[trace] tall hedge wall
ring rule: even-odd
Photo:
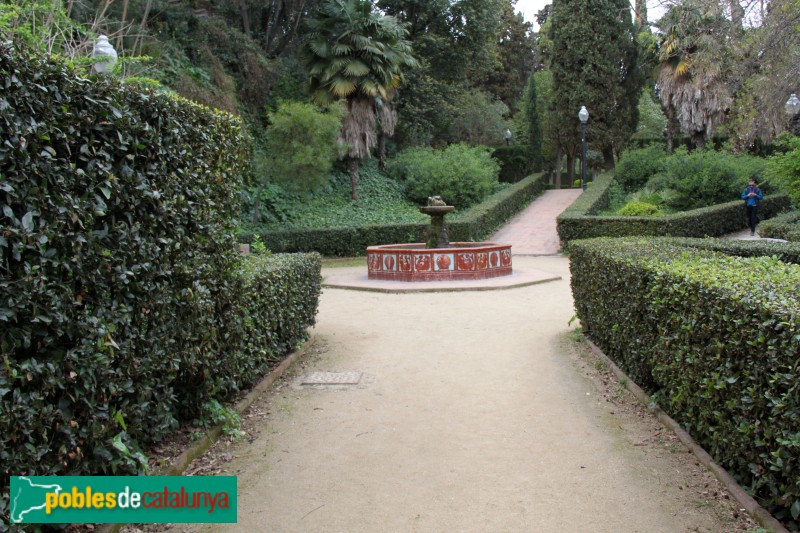
[[[703,241],[695,241],[695,249],[667,240],[639,239],[578,241],[570,246],[573,293],[581,322],[590,336],[639,383],[654,393],[661,406],[767,507],[779,518],[790,522],[800,517],[800,402],[798,379],[800,352],[800,265],[784,263],[775,257],[735,257],[731,247],[727,255],[703,248]]]
[[[397,243],[424,242],[428,224],[380,225],[338,228],[310,229],[264,232],[257,233],[246,232],[239,235],[240,242],[251,243],[257,234],[271,251],[278,252],[302,252],[315,251],[327,256],[353,256],[364,255],[368,246]],[[449,237],[451,241],[477,241],[485,238],[545,190],[546,185],[541,174],[537,174],[528,177],[471,208],[461,216],[452,215],[447,218]]]
[[[59,60],[48,60],[0,43],[0,289],[0,516],[7,516],[9,475],[94,474],[135,474],[143,470],[131,451],[163,438],[183,420],[196,415],[209,398],[223,399],[257,378],[266,365],[301,340],[308,325],[313,324],[319,292],[319,257],[273,258],[269,266],[242,262],[236,251],[233,214],[238,211],[242,139],[239,119],[173,97],[131,90],[113,81],[87,79]]]
[[[557,229],[562,242],[599,237],[619,237],[640,235],[694,237],[719,236],[741,230],[748,227],[742,200],[735,200],[727,203],[660,217],[642,217],[596,216],[608,203],[608,188],[613,180],[612,175],[604,175],[597,178],[589,189],[557,219]],[[766,197],[759,208],[759,218],[763,220],[771,217],[791,207],[789,197],[781,194]]]

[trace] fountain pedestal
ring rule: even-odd
[[[455,206],[426,206],[419,209],[421,213],[431,216],[431,224],[428,231],[428,237],[426,243],[427,248],[444,248],[450,245],[446,226],[444,222],[445,215],[453,211]]]

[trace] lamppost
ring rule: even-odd
[[[795,93],[792,93],[785,104],[785,111],[789,118],[789,128],[792,134],[796,135],[800,134],[798,131],[798,115],[800,112],[800,100]]]
[[[100,35],[94,46],[92,56],[96,58],[104,57],[108,59],[101,61],[95,62],[93,66],[94,70],[103,75],[111,73],[116,62],[118,55],[113,46],[109,43],[106,35]]]
[[[581,177],[582,189],[586,190],[587,186],[586,177],[586,154],[587,150],[586,135],[586,125],[589,118],[589,114],[585,106],[582,106],[578,114],[582,129],[582,149],[581,172]]]

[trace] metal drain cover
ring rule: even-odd
[[[359,383],[363,372],[313,372],[303,377],[301,381],[301,385],[355,385]]]

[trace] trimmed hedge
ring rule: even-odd
[[[561,241],[566,243],[573,240],[600,237],[649,236],[670,236],[693,237],[718,236],[744,229],[747,225],[742,200],[736,200],[726,203],[660,217],[595,216],[608,205],[608,191],[613,179],[611,175],[604,175],[597,178],[594,183],[578,200],[557,218],[557,227]],[[763,219],[769,218],[789,208],[790,200],[786,195],[773,195],[764,199],[759,209],[759,217]]]
[[[800,396],[797,378],[800,349],[800,266],[769,257],[733,257],[709,250],[692,249],[669,240],[631,239],[575,241],[570,247],[573,292],[579,317],[589,336],[636,381],[648,389],[671,416],[680,422],[707,451],[780,519],[787,521],[800,517]],[[591,271],[591,277],[577,274]]]
[[[195,417],[210,398],[223,400],[258,378],[265,368],[302,340],[314,319],[319,293],[319,256],[257,259],[243,262],[236,250],[232,213],[238,212],[243,143],[239,119],[174,97],[122,87],[113,80],[94,80],[81,76],[63,61],[45,58],[0,43],[0,273],[0,438],[0,515],[7,515],[9,475],[138,474],[144,469],[138,448],[163,439],[183,421]]]
[[[763,222],[759,224],[759,234],[763,237],[782,239],[790,241],[800,242],[800,211],[792,211]]]
[[[328,256],[353,256],[364,255],[368,246],[384,244],[415,242],[425,242],[429,224],[378,225],[357,227],[314,229],[306,229],[266,232],[257,232],[251,231],[240,233],[239,240],[244,243],[251,243],[258,234],[268,248],[275,252],[302,252],[315,251]],[[493,195],[485,201],[471,208],[460,215],[447,220],[450,241],[478,241],[488,236],[533,199],[544,191],[546,186],[540,173],[529,177],[512,186]]]

